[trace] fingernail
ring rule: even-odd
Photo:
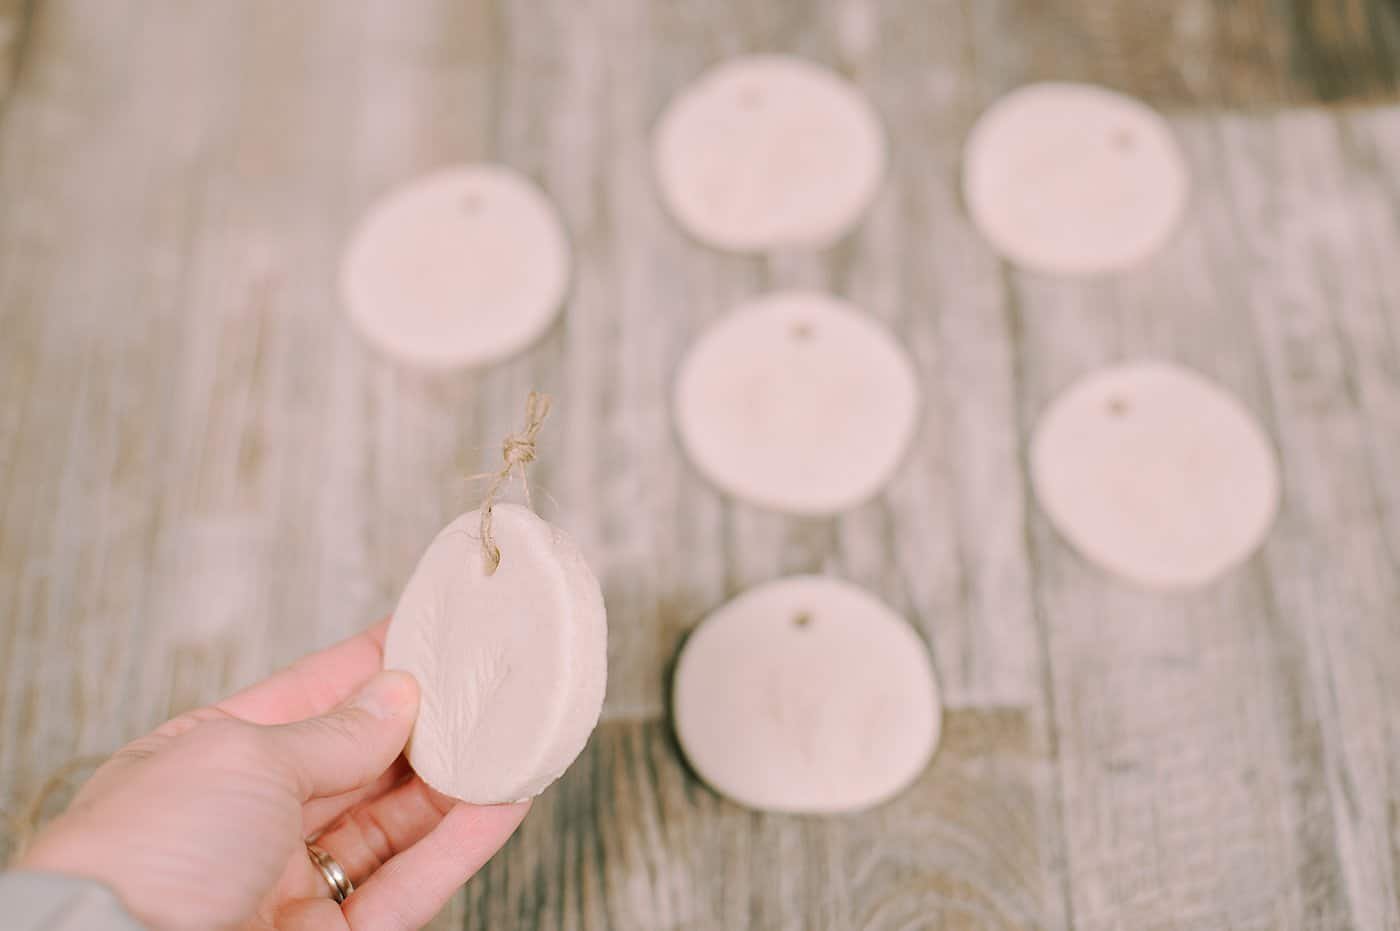
[[[376,718],[385,719],[392,718],[408,712],[413,708],[417,700],[417,683],[409,673],[396,670],[386,670],[377,674],[363,686],[350,702],[351,706],[367,712]]]

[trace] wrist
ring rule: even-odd
[[[119,902],[127,912],[137,916],[141,913],[130,889],[126,888],[120,871],[100,853],[108,847],[100,839],[89,836],[84,838],[81,831],[68,823],[72,815],[63,815],[48,826],[14,864],[16,870],[66,879],[99,886]]]

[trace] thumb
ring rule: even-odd
[[[266,728],[266,734],[278,759],[287,763],[302,799],[339,794],[369,783],[389,768],[405,746],[415,720],[418,703],[418,686],[410,673],[388,670],[378,673],[344,704],[321,716]]]

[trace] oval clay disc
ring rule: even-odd
[[[385,668],[406,670],[416,676],[421,692],[419,715],[406,752],[413,768],[427,784],[446,795],[477,804],[505,803],[534,797],[556,779],[581,752],[600,715],[606,683],[606,615],[599,586],[572,540],[525,508],[502,503],[494,507],[493,534],[502,556],[498,569],[487,576],[479,531],[479,511],[465,514],[448,525],[428,547],[394,611],[385,646]]]
[[[402,362],[428,369],[468,367],[500,360],[524,349],[547,329],[561,308],[571,272],[568,239],[555,209],[538,188],[513,170],[493,165],[468,165],[441,170],[410,182],[388,193],[372,206],[353,233],[341,267],[341,289],[351,320],[371,345]]]
[[[1035,428],[1030,454],[1031,476],[1036,495],[1057,530],[1089,560],[1140,585],[1165,589],[1205,584],[1247,559],[1265,538],[1274,519],[1279,499],[1279,475],[1271,443],[1248,410],[1223,389],[1190,370],[1161,362],[1139,362],[1096,372],[1073,384],[1054,401]]]
[[[932,756],[940,731],[940,701],[928,650],[911,626],[878,599],[852,584],[817,576],[799,576],[768,583],[742,594],[709,616],[684,643],[675,671],[672,708],[678,741],[697,774],[717,791],[749,807],[773,811],[811,813],[854,811],[874,806],[903,790],[919,776]]]
[[[1001,98],[977,121],[965,146],[963,183],[966,205],[978,229],[997,251],[1021,266],[1051,274],[1089,276],[1120,270],[1142,261],[1163,246],[1177,226],[1187,201],[1189,178],[1186,162],[1169,125],[1159,114],[1137,100],[1094,85],[1052,82],[1028,85]]]
[[[918,383],[912,365],[886,329],[850,303],[814,292],[782,292],[751,301],[728,314],[701,336],[682,363],[677,380],[675,406],[679,436],[696,467],[725,492],[760,506],[796,514],[827,515],[858,505],[877,493],[895,471],[914,433],[919,403]]]
[[[789,247],[823,248],[852,228],[877,194],[886,160],[883,128],[871,105],[852,85],[827,69],[796,57],[764,55],[735,58],[713,67],[679,95],[664,112],[655,131],[654,154],[660,194],[675,218],[696,238],[716,248],[744,252]]]

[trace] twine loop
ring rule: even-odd
[[[517,471],[520,476],[527,506],[531,506],[526,466],[536,459],[536,438],[550,408],[551,400],[548,395],[532,391],[527,399],[525,427],[518,433],[508,435],[502,443],[503,467],[497,472],[488,474],[492,481],[485,494],[480,509],[480,531],[486,574],[491,576],[500,565],[501,553],[492,533],[493,508],[499,493]]]

